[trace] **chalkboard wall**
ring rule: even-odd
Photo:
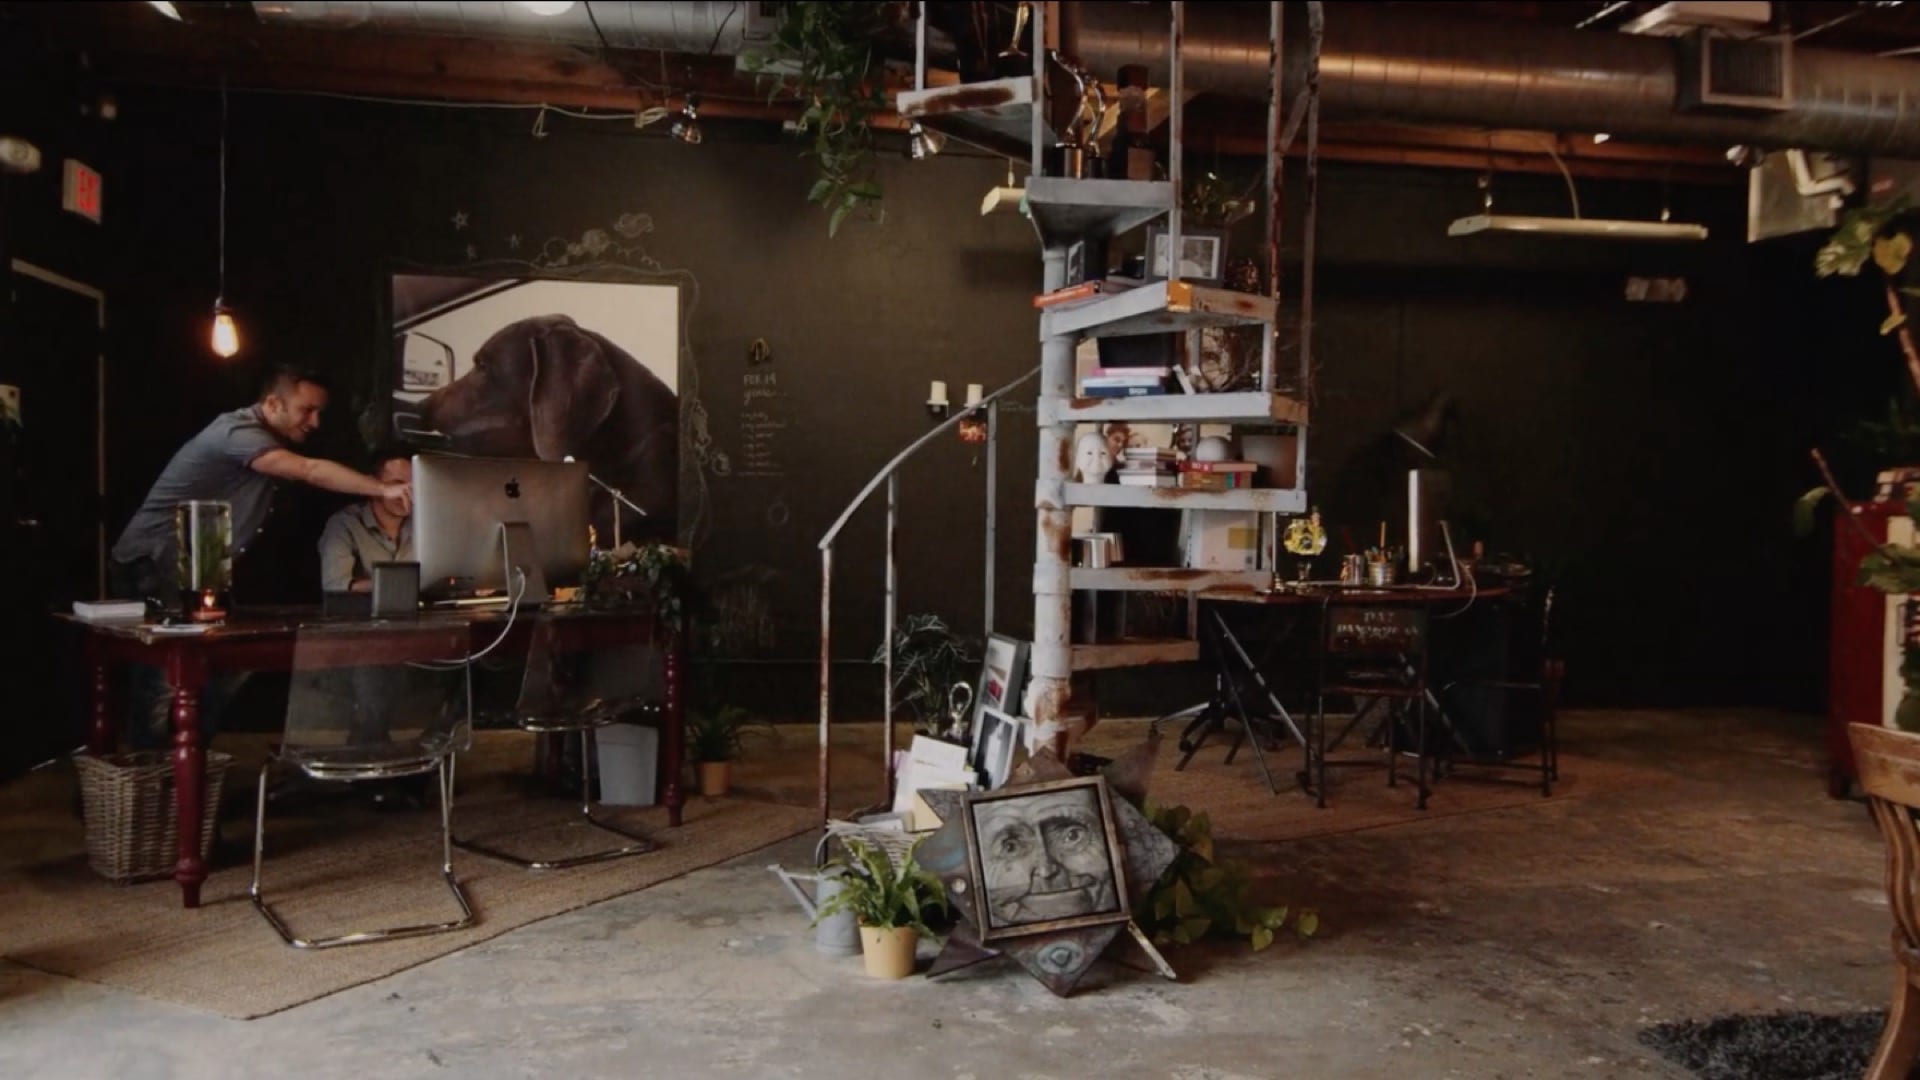
[[[768,712],[806,715],[818,642],[818,537],[869,475],[931,423],[922,406],[930,379],[999,386],[1038,362],[1030,297],[1040,277],[1035,241],[1019,216],[979,217],[979,197],[1005,176],[999,162],[946,155],[932,162],[883,161],[887,216],[826,236],[824,216],[801,200],[812,176],[794,144],[710,129],[706,144],[688,148],[622,125],[549,118],[536,138],[531,115],[238,94],[232,107],[229,296],[247,339],[241,363],[215,361],[202,341],[213,286],[215,98],[205,92],[124,90],[109,181],[110,249],[100,270],[113,294],[110,460],[112,521],[122,522],[165,457],[215,411],[246,399],[259,361],[301,361],[332,372],[341,389],[319,449],[351,459],[384,348],[382,283],[395,267],[469,267],[585,243],[590,231],[644,226],[626,260],[676,275],[690,290],[690,376],[705,425],[688,430],[699,573],[724,591],[733,652],[755,660]],[[1823,548],[1790,540],[1786,507],[1807,478],[1803,448],[1882,394],[1880,344],[1844,285],[1812,281],[1806,244],[1750,250],[1741,240],[1741,188],[1670,191],[1674,217],[1712,225],[1711,243],[1679,247],[1556,240],[1448,240],[1446,222],[1479,206],[1472,174],[1334,166],[1323,170],[1317,351],[1321,370],[1311,456],[1317,498],[1363,534],[1380,502],[1359,480],[1389,425],[1441,389],[1455,397],[1454,459],[1480,538],[1559,568],[1574,697],[1591,702],[1818,704],[1824,667]],[[984,462],[978,449],[952,440],[923,455],[901,480],[901,609],[942,611],[968,632],[979,630]],[[1030,625],[1032,414],[1002,417],[998,629],[1023,636]],[[877,504],[851,526],[836,556],[835,656],[864,658],[879,641],[881,531]],[[286,500],[263,551],[282,561],[253,583],[257,594],[310,595],[312,538],[328,501],[310,494]],[[1660,184],[1581,184],[1586,213],[1655,217]],[[1501,179],[1503,210],[1564,213],[1564,188],[1539,178]],[[1627,274],[1685,274],[1691,291],[1681,305],[1627,303]],[[1141,680],[1113,680],[1109,712],[1189,693],[1162,678],[1157,698]],[[748,364],[757,338],[772,350],[769,364]],[[743,431],[742,411],[768,414]]]

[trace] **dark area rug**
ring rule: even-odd
[[[1687,1021],[1662,1024],[1640,1031],[1640,1042],[1707,1080],[1856,1080],[1865,1072],[1880,1037],[1887,1016],[1883,1010],[1824,1016],[1806,1012],[1727,1016],[1708,1021]]]

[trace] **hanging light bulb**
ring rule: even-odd
[[[150,6],[168,19],[178,22],[184,21],[181,14],[177,9],[176,5],[169,0],[148,0]]]
[[[909,157],[914,160],[924,160],[940,153],[946,144],[946,137],[943,133],[928,130],[917,120],[910,125],[909,134]]]
[[[211,348],[216,355],[222,358],[231,358],[238,353],[240,344],[237,327],[230,311],[225,305],[223,300],[216,300],[211,337]]]
[[[230,310],[225,304],[226,206],[228,107],[227,85],[223,76],[221,84],[221,118],[219,152],[218,259],[218,291],[214,307],[210,344],[213,352],[221,358],[231,358],[238,353],[240,345],[237,327]]]
[[[699,94],[695,92],[688,92],[681,113],[675,117],[670,126],[670,134],[678,140],[691,145],[702,143],[703,135],[698,116]]]
[[[550,17],[565,14],[575,5],[571,0],[521,0],[521,6],[534,15]]]

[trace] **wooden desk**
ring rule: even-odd
[[[91,622],[60,613],[56,618],[84,630],[93,697],[87,748],[96,755],[113,752],[125,712],[115,709],[112,672],[118,664],[141,663],[161,669],[173,691],[171,722],[179,851],[174,877],[180,886],[185,908],[198,907],[207,869],[198,847],[204,798],[205,764],[201,735],[201,695],[209,674],[219,672],[288,671],[293,664],[296,633],[303,623],[380,625],[373,620],[322,619],[316,607],[243,609],[212,630],[193,634],[157,634],[152,626]],[[502,647],[523,652],[536,619],[552,619],[562,641],[585,646],[662,640],[650,612],[587,610],[564,605],[519,615]],[[681,779],[683,746],[681,645],[678,638],[664,650],[664,688],[661,768],[665,778],[663,797],[672,827],[681,825],[684,794]],[[400,625],[415,626],[420,621],[448,621],[466,625],[475,650],[493,642],[508,619],[505,610],[432,611]],[[378,634],[368,639],[377,646]]]

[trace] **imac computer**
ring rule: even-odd
[[[1406,570],[1409,575],[1418,576],[1432,567],[1446,568],[1449,564],[1449,554],[1442,537],[1441,522],[1446,519],[1450,490],[1450,477],[1445,471],[1434,469],[1413,469],[1408,471],[1407,502],[1407,532],[1408,540]]]
[[[414,457],[414,541],[420,565],[420,591],[425,598],[439,600],[466,598],[491,590],[500,601],[511,600],[518,586],[507,572],[509,564],[525,576],[523,603],[547,602],[550,587],[577,584],[589,558],[589,483],[586,463],[456,457],[424,454]]]

